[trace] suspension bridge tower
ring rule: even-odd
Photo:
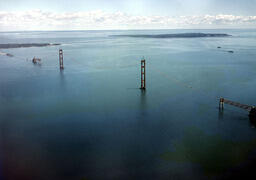
[[[60,69],[64,69],[63,60],[63,50],[61,49],[59,49],[59,59]]]
[[[144,57],[141,61],[141,89],[144,90],[146,89],[146,77],[145,74],[146,76],[145,65],[145,61]]]

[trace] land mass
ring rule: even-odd
[[[192,38],[209,37],[227,37],[232,35],[226,34],[221,34],[205,33],[179,33],[177,34],[164,34],[148,35],[144,34],[122,35],[111,35],[114,36],[123,37],[127,37],[144,38]]]
[[[0,44],[0,49],[4,49],[15,48],[30,47],[40,47],[49,46],[53,46],[60,45],[60,44],[44,43],[29,43],[19,44],[13,43],[15,44]]]

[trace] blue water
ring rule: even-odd
[[[218,98],[223,97],[245,104],[256,105],[255,89],[256,85],[256,30],[139,30],[137,31],[74,31],[52,32],[0,32],[0,43],[61,43],[60,46],[37,47],[10,49],[0,49],[0,52],[11,53],[15,57],[0,56],[0,176],[4,179],[107,179],[140,179],[208,179],[200,165],[190,162],[170,162],[161,158],[162,153],[173,150],[173,142],[179,141],[183,136],[187,128],[194,127],[204,131],[207,135],[219,135],[228,140],[245,142],[256,139],[256,130],[248,117],[247,111],[226,105],[223,114],[218,111]],[[184,32],[225,33],[232,35],[231,37],[162,39],[146,38],[116,37],[110,35],[139,34],[153,34],[186,33]],[[147,88],[145,92],[140,90],[140,60],[144,56],[146,60],[146,84]],[[63,48],[64,58],[64,71],[59,71],[58,52],[59,48]],[[31,61],[34,56],[42,59],[41,65],[34,65]],[[256,157],[255,153],[251,153],[244,161],[246,162]],[[218,175],[211,178],[219,179],[223,175]],[[235,53],[228,53],[231,49]],[[199,143],[194,145],[201,147]]]

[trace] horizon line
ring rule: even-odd
[[[256,27],[251,28],[249,27],[244,27],[240,28],[171,28],[153,29],[90,29],[84,30],[86,29],[76,30],[20,30],[14,31],[16,30],[5,31],[1,31],[0,29],[0,33],[9,32],[42,32],[61,32],[82,31],[133,31],[144,30],[148,31],[157,30],[256,30]]]

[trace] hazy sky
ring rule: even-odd
[[[0,0],[0,30],[42,30],[83,29],[125,29],[170,28],[238,28],[243,27],[256,28],[256,0],[67,0],[63,1],[59,0]]]

